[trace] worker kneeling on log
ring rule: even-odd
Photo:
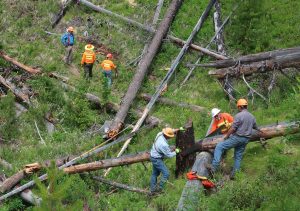
[[[169,172],[163,160],[165,157],[170,158],[175,156],[176,154],[180,152],[180,149],[175,149],[173,152],[170,148],[168,144],[168,140],[174,137],[175,135],[179,129],[165,128],[162,130],[163,131],[158,133],[153,144],[152,148],[150,152],[150,159],[152,163],[153,169],[150,184],[150,188],[151,194],[155,194],[156,192],[160,192],[163,188],[169,177]],[[162,173],[162,177],[158,188],[156,187],[157,183],[157,178],[160,174],[161,173]]]
[[[96,56],[93,50],[94,50],[94,46],[90,44],[87,44],[85,47],[85,51],[82,56],[81,65],[82,66],[84,67],[84,76],[87,80],[92,78],[92,73],[93,65],[96,59]]]
[[[212,121],[211,125],[207,132],[207,136],[215,135],[219,135],[227,133],[231,126],[234,120],[234,118],[228,113],[221,113],[221,110],[217,108],[213,108],[211,111]]]
[[[244,99],[239,99],[237,103],[237,108],[238,106],[239,113],[235,115],[233,124],[227,133],[223,136],[224,141],[217,144],[214,153],[214,157],[212,162],[212,166],[208,165],[208,169],[213,173],[218,169],[222,155],[225,151],[234,148],[234,165],[233,170],[231,173],[231,178],[235,178],[234,177],[235,172],[240,170],[240,166],[244,151],[252,133],[252,128],[260,132],[259,136],[263,136],[263,131],[259,130],[257,126],[255,117],[247,110],[248,102]]]

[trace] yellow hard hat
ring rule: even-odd
[[[95,47],[91,44],[87,44],[86,46],[85,44],[85,50],[93,50],[94,48]]]
[[[241,106],[245,106],[248,105],[247,100],[243,99],[239,99],[237,102],[237,107]]]
[[[74,28],[71,26],[67,28],[67,31],[70,32],[74,32]]]
[[[169,127],[165,128],[162,130],[162,131],[165,136],[166,134],[166,136],[171,138],[175,136],[174,131],[172,128],[167,128]]]

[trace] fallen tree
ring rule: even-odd
[[[201,112],[206,111],[206,108],[196,105],[194,105],[182,102],[177,102],[167,98],[161,97],[159,97],[157,101],[158,102],[166,105],[177,106],[190,109],[197,112]],[[143,93],[139,96],[144,99],[144,100],[149,102],[151,100],[152,96],[148,94],[144,93]]]
[[[299,52],[289,54],[285,55],[277,56],[270,60],[266,60],[258,62],[254,62],[249,64],[238,65],[231,67],[218,69],[209,71],[209,75],[216,77],[220,79],[226,77],[226,75],[235,76],[244,75],[246,76],[255,73],[265,72],[280,69],[295,67],[300,67],[300,49]]]
[[[0,51],[0,56],[5,60],[13,64],[14,65],[15,65],[19,68],[31,74],[36,74],[41,72],[40,69],[30,67],[17,61],[16,59],[10,57],[2,51]]]
[[[65,0],[63,4],[61,5],[60,6],[60,10],[55,16],[53,21],[51,25],[53,29],[56,25],[57,25],[65,14],[65,11],[66,13],[68,7],[71,2],[74,2],[74,0]]]

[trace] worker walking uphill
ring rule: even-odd
[[[214,153],[214,157],[212,162],[212,166],[208,167],[213,173],[218,169],[223,152],[232,148],[234,148],[234,166],[233,170],[231,174],[231,178],[233,178],[236,171],[240,171],[240,166],[244,151],[252,133],[252,129],[259,131],[261,137],[264,133],[260,130],[259,130],[257,126],[255,117],[247,110],[248,102],[244,99],[239,99],[237,103],[237,108],[238,106],[239,113],[235,115],[233,124],[227,133],[223,136],[224,141],[217,144]]]
[[[93,50],[94,50],[94,46],[90,44],[87,44],[85,47],[85,51],[82,56],[81,64],[84,68],[84,75],[85,79],[91,79],[92,77],[92,71],[93,65],[96,59],[96,56]]]
[[[209,129],[208,130],[206,136],[213,135],[211,134],[216,135],[225,134],[229,130],[234,119],[230,114],[226,113],[221,113],[221,110],[217,108],[213,108],[211,111],[211,115],[213,119]]]
[[[72,27],[68,27],[66,33],[63,34],[61,38],[61,41],[64,46],[65,46],[66,50],[65,56],[64,59],[65,63],[69,65],[71,63],[72,57],[73,46],[75,41],[74,34],[74,28]]]
[[[165,157],[169,158],[173,157],[178,153],[181,151],[179,149],[175,149],[175,151],[171,150],[168,144],[169,139],[174,137],[176,132],[180,129],[165,128],[161,131],[163,132],[158,133],[153,144],[152,148],[150,152],[150,159],[152,163],[153,169],[151,178],[150,183],[150,190],[152,195],[156,192],[160,192],[163,188],[169,177],[169,172],[166,166],[163,161]],[[162,179],[161,177],[159,188],[156,187],[157,182],[157,178],[160,174],[161,172],[162,174]]]
[[[115,71],[115,77],[119,76],[118,75],[118,72],[116,68],[116,66],[112,61],[113,56],[112,55],[110,52],[108,55],[107,53],[106,59],[107,60],[105,60],[101,63],[102,71],[104,76],[107,80],[108,86],[110,87],[112,83],[112,71]]]

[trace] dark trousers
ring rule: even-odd
[[[84,67],[84,75],[85,79],[91,79],[92,77],[92,72],[93,64],[86,64],[85,62]]]

